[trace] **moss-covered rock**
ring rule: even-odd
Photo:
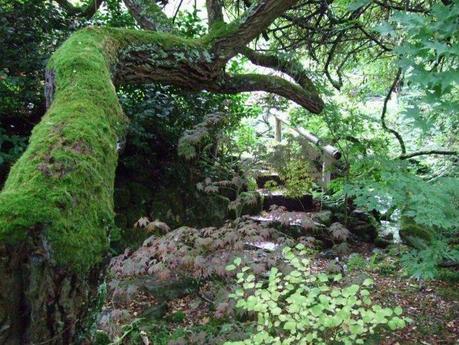
[[[434,236],[433,230],[426,227],[418,224],[410,217],[402,216],[400,222],[400,231],[399,229],[400,238],[407,244],[412,247],[419,249],[423,249],[427,247],[432,241]]]

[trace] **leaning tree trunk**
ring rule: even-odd
[[[27,150],[12,168],[0,197],[0,344],[69,344],[73,341],[79,320],[83,320],[98,279],[97,271],[108,249],[107,234],[113,225],[113,195],[115,171],[117,160],[117,139],[123,136],[127,122],[119,103],[111,77],[110,69],[115,60],[116,52],[123,47],[123,41],[107,31],[88,29],[74,35],[54,54],[49,64],[47,96],[53,99],[50,107],[40,123],[33,130]]]

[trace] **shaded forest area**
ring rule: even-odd
[[[100,345],[269,344],[457,344],[459,340],[459,84],[459,2],[411,0],[179,0],[0,0],[0,277],[0,344],[96,344]]]

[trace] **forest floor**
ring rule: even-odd
[[[396,254],[397,246],[385,251],[375,250],[373,244],[354,244],[351,250],[356,258],[348,260],[344,279],[352,283],[371,277],[375,283],[371,300],[384,306],[402,306],[405,315],[415,321],[398,331],[382,331],[368,340],[366,344],[394,345],[399,344],[413,345],[418,344],[430,345],[441,344],[459,344],[459,286],[457,282],[439,281],[430,281],[420,282],[403,276]],[[165,313],[158,319],[152,318],[145,314],[146,306],[155,304],[154,298],[150,294],[143,292],[138,293],[122,306],[118,304],[116,308],[125,308],[132,317],[122,321],[125,338],[120,344],[160,345],[223,344],[223,340],[207,341],[209,334],[214,336],[237,331],[246,327],[243,323],[238,325],[227,319],[215,319],[216,307],[210,297],[212,288],[207,284],[203,284],[198,291],[170,300],[167,304]],[[317,272],[328,272],[334,261],[323,257],[319,254],[312,257],[311,270]],[[113,301],[107,300],[105,308],[112,308]]]

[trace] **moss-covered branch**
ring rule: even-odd
[[[115,53],[120,47],[120,43],[99,30],[87,29],[72,36],[54,55],[49,64],[49,68],[56,74],[56,92],[52,105],[43,119],[34,129],[27,150],[12,168],[0,197],[0,241],[12,244],[19,241],[26,241],[35,233],[41,233],[49,244],[49,255],[59,263],[71,266],[80,271],[88,270],[95,262],[100,261],[107,248],[107,233],[113,222],[113,193],[114,173],[117,159],[116,141],[123,133],[126,121],[118,101],[110,75],[110,64],[114,61]]]
[[[12,168],[0,197],[0,243],[13,244],[28,240],[35,235],[42,236],[46,244],[47,255],[61,265],[85,273],[104,256],[108,245],[107,234],[113,224],[113,188],[117,156],[116,148],[117,142],[124,134],[127,122],[118,101],[112,80],[111,71],[117,61],[119,52],[129,46],[150,42],[173,45],[167,34],[125,30],[87,28],[74,34],[53,56],[47,68],[53,71],[56,83],[53,102],[41,122],[33,130],[27,150]]]
[[[245,46],[261,33],[266,30],[269,25],[299,0],[260,0],[251,6],[247,12],[240,18],[228,24],[221,24],[220,27],[214,27],[209,38],[212,43],[213,49],[218,55],[218,59],[225,62],[237,54],[237,49]]]

